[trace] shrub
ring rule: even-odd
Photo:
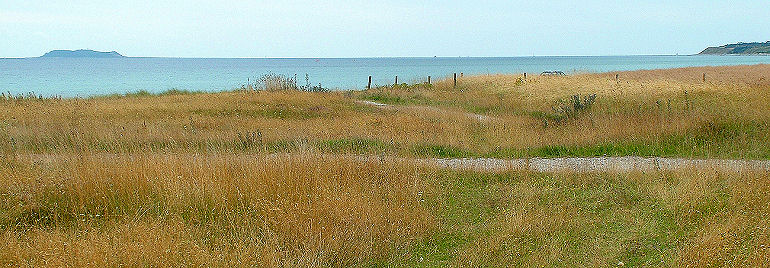
[[[237,133],[238,142],[243,147],[241,148],[248,149],[253,148],[257,146],[261,146],[263,143],[262,136],[262,132],[259,130],[255,131],[257,132],[253,132]]]
[[[250,82],[246,85],[242,85],[242,89],[255,90],[278,91],[290,90],[310,92],[325,92],[329,90],[323,87],[320,83],[317,85],[311,85],[308,74],[305,74],[305,80],[306,84],[301,86],[298,85],[296,75],[293,77],[289,77],[284,75],[271,73],[263,75],[252,84]]]
[[[561,123],[578,116],[591,108],[595,101],[597,96],[596,94],[591,94],[583,96],[579,95],[574,95],[567,99],[562,99],[557,101],[552,107],[553,114],[546,117],[551,119],[557,123]]]
[[[296,90],[298,89],[296,81],[296,78],[287,77],[283,75],[275,74],[266,74],[259,78],[257,82],[260,86],[259,89],[270,91],[292,90]]]

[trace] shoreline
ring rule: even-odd
[[[186,89],[183,87],[172,87],[165,90],[152,89],[154,90],[143,89],[112,93],[96,93],[83,96],[75,95],[53,94],[44,94],[33,91],[15,91],[4,88],[0,88],[0,92],[7,98],[9,94],[13,97],[26,97],[31,94],[37,97],[41,96],[45,99],[92,99],[122,97],[143,96],[156,96],[186,94],[213,94],[239,91],[243,89],[237,87],[226,89],[203,90],[195,89]],[[729,65],[713,65],[680,67],[628,70],[606,71],[593,72],[577,70],[569,71],[565,71],[568,75],[573,76],[591,75],[596,76],[622,74],[628,74],[648,72],[658,72],[691,71],[698,70],[706,73],[720,69],[761,67],[770,65],[770,62],[766,63]],[[487,76],[522,76],[524,72],[515,72],[511,73],[465,73],[466,77]],[[332,92],[353,92],[366,90],[365,84],[363,88],[354,87],[342,89],[343,88],[327,88]],[[442,76],[434,76],[436,82],[447,79],[451,79],[452,73]],[[97,60],[107,59],[107,60],[131,58],[130,56],[125,58],[102,58]],[[540,73],[527,73],[532,77],[539,77]],[[378,87],[388,86],[386,85],[374,85]],[[686,57],[697,56],[698,55],[691,55]],[[411,81],[407,79],[405,81]]]

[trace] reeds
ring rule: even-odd
[[[241,87],[242,90],[251,91],[263,90],[268,91],[281,91],[288,90],[310,92],[325,92],[329,91],[328,89],[323,87],[320,83],[317,85],[311,85],[309,75],[305,73],[305,85],[299,85],[298,80],[295,73],[294,77],[290,77],[280,74],[269,73],[261,76],[252,83],[250,80],[246,84]]]
[[[26,94],[20,94],[14,95],[10,92],[0,92],[0,102],[7,101],[23,101],[27,100],[27,101],[31,100],[35,101],[54,100],[62,100],[62,96],[51,96],[45,97],[41,94],[36,94],[33,92],[29,92]]]

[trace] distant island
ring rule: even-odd
[[[706,49],[699,53],[699,55],[770,55],[770,41],[762,43],[758,42],[750,43],[742,43],[730,44],[717,47],[710,47]]]
[[[82,50],[54,50],[44,54],[41,58],[123,58],[124,56],[115,51],[107,52],[103,52],[91,50]]]

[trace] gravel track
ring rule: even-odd
[[[693,159],[653,157],[649,158],[632,156],[616,157],[572,158],[545,158],[513,159],[475,158],[440,159],[441,158],[416,159],[381,155],[377,156],[320,154],[315,157],[331,160],[343,158],[360,161],[415,163],[419,165],[458,170],[463,170],[487,172],[497,172],[521,170],[527,170],[539,172],[619,172],[671,170],[688,169],[707,169],[736,172],[747,171],[770,171],[770,160],[740,160],[718,159]],[[19,156],[29,159],[38,164],[48,164],[74,157],[49,154],[31,154]],[[121,156],[110,154],[99,154],[98,158],[108,161],[115,160]],[[268,154],[268,158],[290,157],[294,154]],[[246,159],[256,157],[258,155],[239,155]],[[173,154],[165,157],[174,158]],[[202,157],[217,157],[214,155]]]
[[[482,158],[473,159],[469,158],[455,159],[428,159],[418,160],[422,163],[457,170],[494,171],[523,170],[530,170],[540,172],[556,172],[560,171],[583,172],[618,172],[641,171],[691,169],[714,169],[724,171],[738,171],[759,170],[770,171],[770,160],[735,160],[713,159],[691,159],[654,157],[650,158],[627,156],[623,157],[570,158],[546,158],[514,159],[506,160],[502,159]]]

